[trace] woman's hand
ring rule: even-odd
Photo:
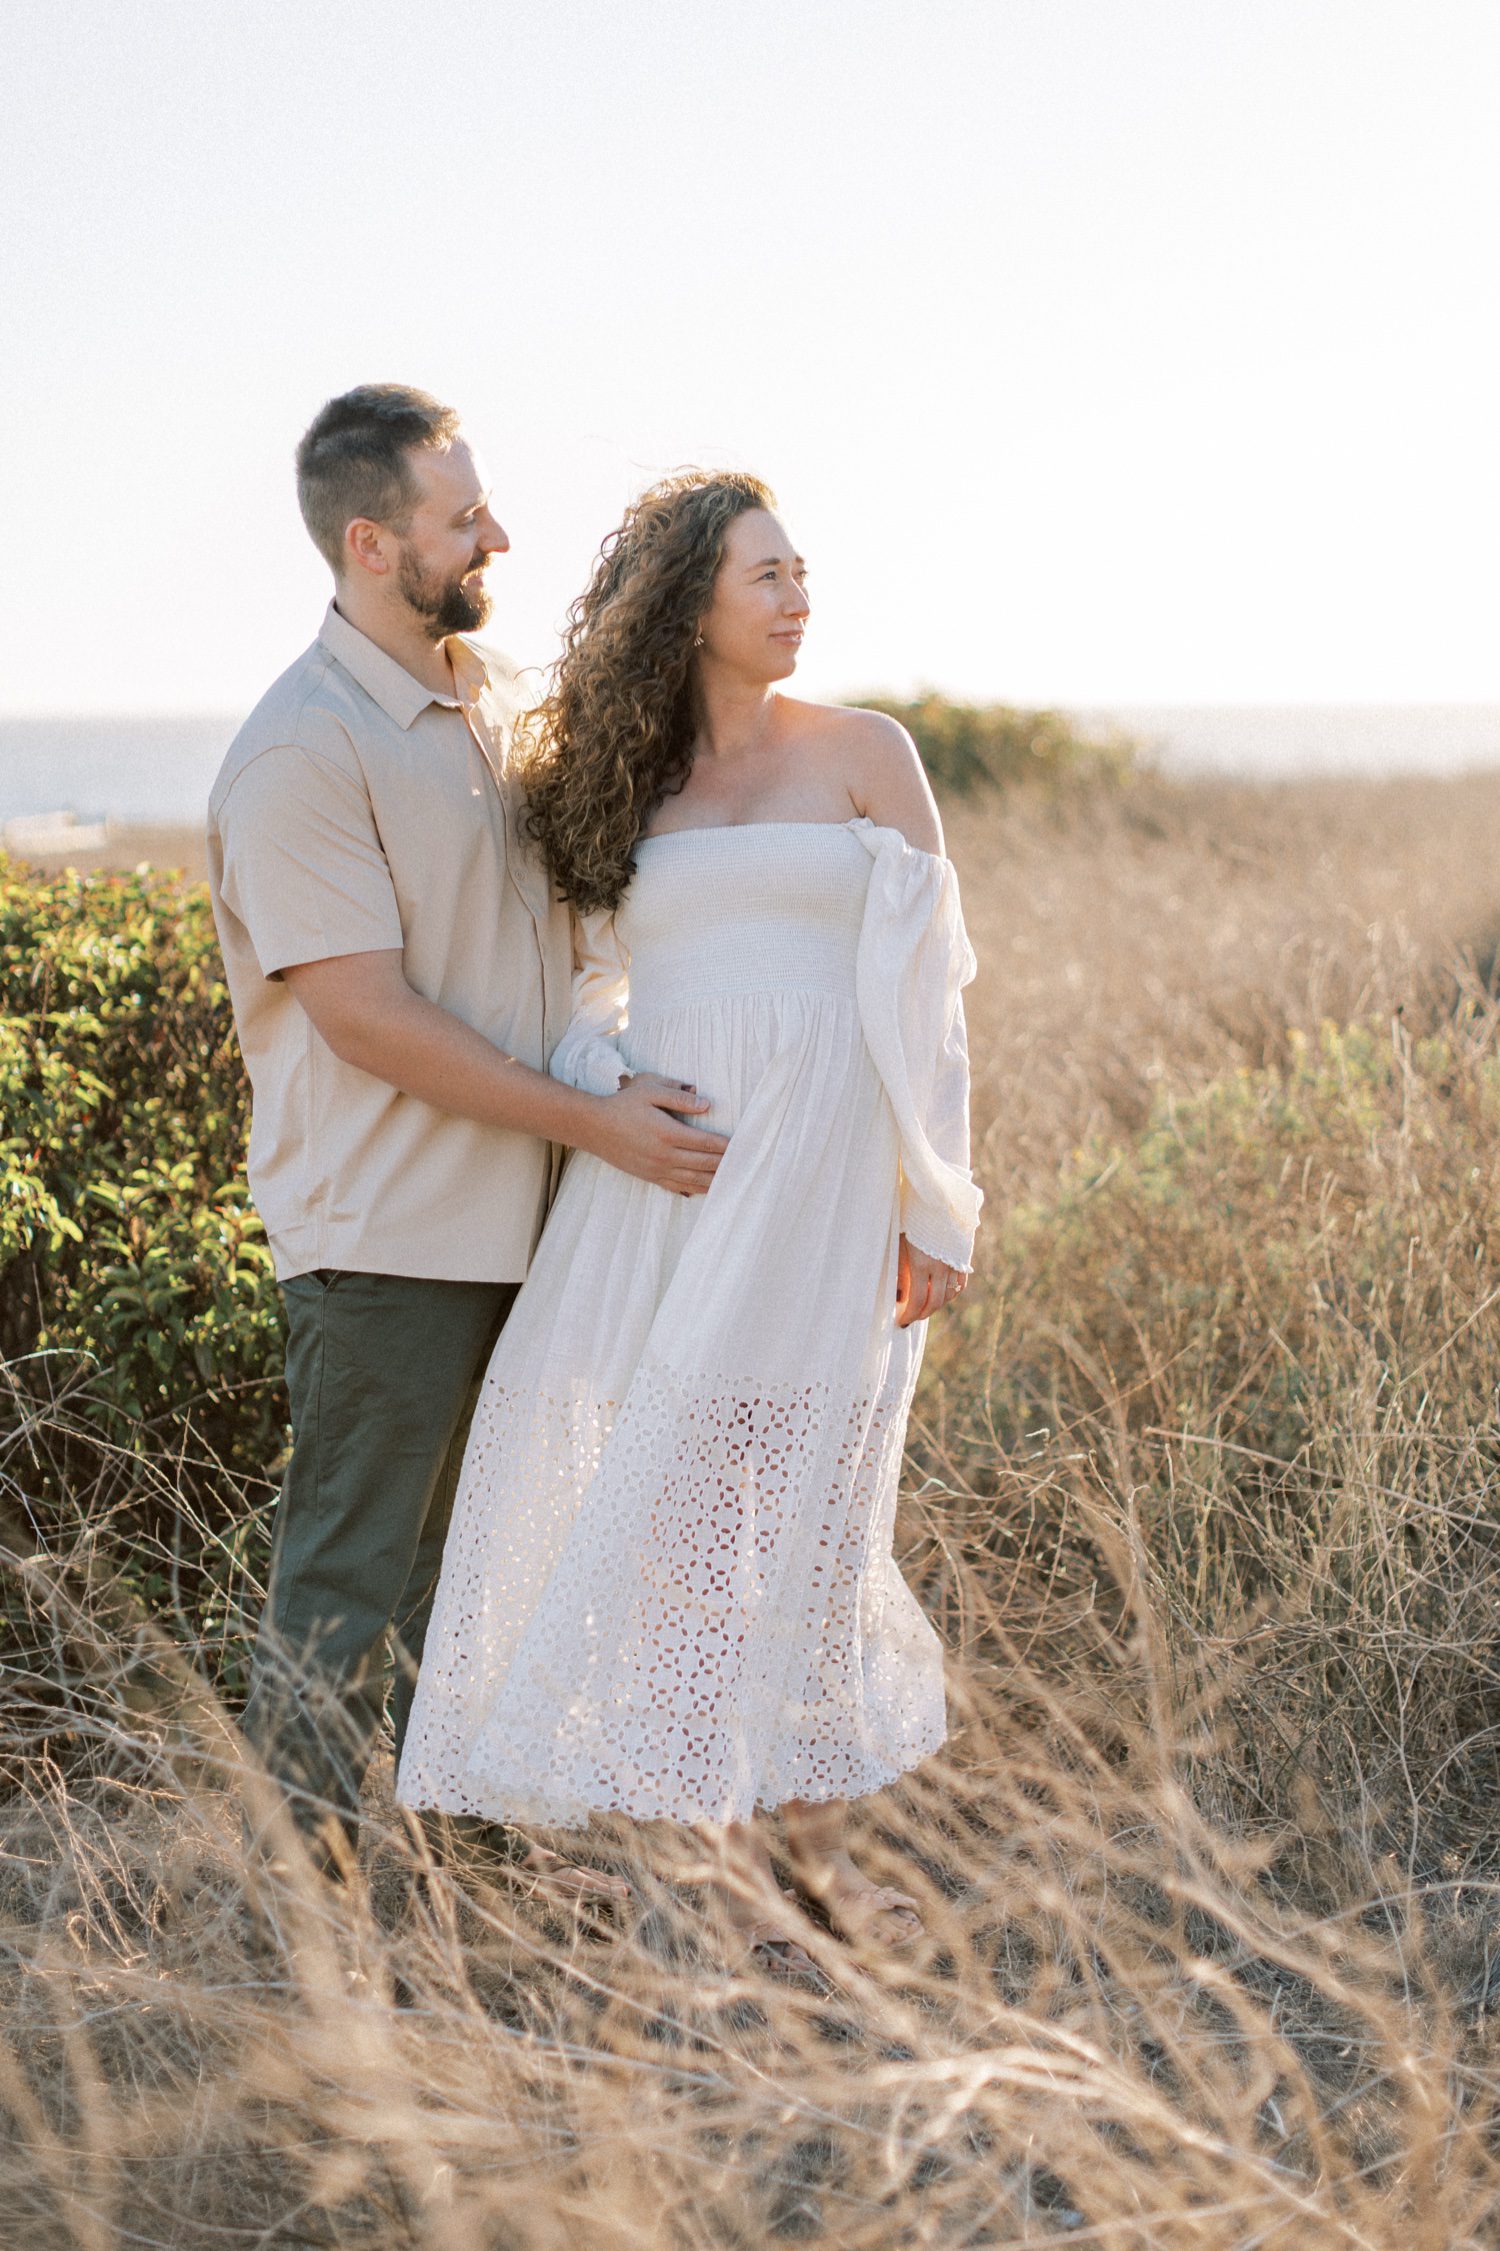
[[[955,1300],[967,1286],[968,1275],[934,1258],[909,1243],[904,1233],[899,1242],[896,1326],[905,1327],[927,1318]]]

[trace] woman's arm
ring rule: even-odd
[[[552,1077],[598,1095],[613,1095],[630,1076],[618,1039],[628,1020],[629,985],[628,962],[612,913],[602,911],[572,919],[573,973],[569,1022],[548,1064]]]
[[[896,830],[914,849],[940,856],[945,852],[940,814],[917,749],[907,729],[883,713],[860,712],[854,741],[850,791],[858,810],[878,826]],[[921,1249],[901,1233],[898,1265],[896,1326],[905,1327],[929,1317],[960,1296],[968,1283],[968,1274]]]

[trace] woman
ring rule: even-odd
[[[921,1932],[913,1901],[865,1877],[844,1847],[844,1800],[881,1788],[940,1745],[945,1733],[940,1647],[890,1555],[902,1443],[926,1320],[965,1287],[980,1199],[968,1171],[967,1070],[959,989],[973,971],[935,805],[909,736],[884,716],[785,698],[809,611],[804,568],[758,479],[687,471],[644,493],[609,540],[573,617],[554,687],[522,744],[534,836],[580,920],[573,1017],[550,1068],[597,1093],[645,1070],[695,1083],[730,1143],[706,1197],[681,1198],[574,1154],[526,1284],[496,1349],[473,1426],[397,1787],[408,1805],[571,1827],[602,1810],[711,1827],[729,1856],[724,1908],[742,1949],[783,1970],[809,1968],[753,1816],[779,1808],[795,1878],[846,1938],[900,1946]]]

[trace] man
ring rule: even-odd
[[[485,566],[510,545],[456,413],[417,389],[370,384],[328,402],[302,438],[296,464],[302,517],[334,575],[334,596],[317,639],[259,702],[229,751],[210,798],[211,895],[254,1103],[248,1170],[285,1299],[294,1444],[276,1517],[269,1591],[245,1721],[303,1826],[337,1845],[331,1817],[352,1834],[361,1781],[384,1705],[387,1641],[396,1639],[394,1718],[400,1747],[470,1413],[491,1347],[527,1268],[555,1176],[555,1145],[584,1147],[626,1171],[686,1195],[705,1192],[725,1142],[683,1121],[709,1106],[683,1086],[641,1076],[601,1099],[549,1079],[545,1065],[568,1017],[572,965],[568,916],[523,834],[519,793],[507,770],[505,685],[467,635],[490,615]]]

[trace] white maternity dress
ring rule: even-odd
[[[406,1804],[570,1827],[597,1811],[723,1822],[792,1800],[844,1799],[881,1788],[938,1746],[946,1735],[940,1645],[891,1556],[903,1437],[925,1329],[894,1327],[898,1232],[953,1266],[968,1268],[980,1197],[969,1172],[966,1051],[960,989],[974,972],[950,862],[908,847],[900,834],[863,820],[668,831],[638,844],[636,874],[617,913],[584,921],[572,1018],[551,1070],[592,1092],[613,1092],[624,1069],[691,1081],[714,1105],[698,1122],[730,1136],[708,1195],[687,1199],[574,1153],[530,1272],[494,1352],[472,1428],[397,1783]]]

